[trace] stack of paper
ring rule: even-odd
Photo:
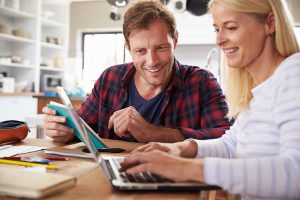
[[[83,143],[77,143],[75,144],[67,145],[63,147],[55,147],[45,150],[46,155],[47,154],[51,154],[63,156],[77,157],[84,158],[93,158],[93,155],[90,153],[85,153],[81,150],[86,147],[85,146]]]
[[[0,158],[3,157],[10,157],[18,154],[22,154],[31,152],[38,151],[44,149],[46,149],[46,147],[30,146],[24,145],[20,146],[4,145],[2,146],[0,146]]]

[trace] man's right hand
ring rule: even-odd
[[[73,139],[75,135],[73,129],[65,125],[62,124],[66,122],[66,118],[62,116],[58,116],[56,115],[56,111],[45,106],[42,110],[42,111],[45,115],[44,120],[44,133],[48,136],[55,140],[55,141],[65,143]]]

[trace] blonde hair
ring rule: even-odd
[[[299,51],[300,49],[299,44],[296,38],[292,23],[293,19],[291,14],[285,1],[283,0],[210,0],[209,4],[209,8],[211,8],[212,4],[216,3],[235,11],[240,12],[251,14],[259,20],[264,21],[269,13],[273,12],[275,20],[275,24],[274,43],[275,48],[282,57],[287,57]],[[253,80],[249,73],[243,68],[231,68],[227,66],[225,56],[222,56],[225,69],[226,91],[226,96],[228,103],[229,107],[229,111],[228,116],[233,117],[237,116],[242,110],[248,107],[252,96],[251,90],[254,86]]]

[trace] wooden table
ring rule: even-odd
[[[190,200],[200,200],[200,193],[196,192],[125,192],[119,191],[113,188],[98,165],[91,159],[77,158],[73,157],[67,161],[54,161],[54,164],[60,168],[55,173],[69,174],[74,176],[78,179],[75,187],[58,194],[53,195],[43,199],[52,200],[74,200],[78,199],[83,200],[91,200],[95,199],[112,200],[161,200],[179,200],[183,199]],[[19,145],[26,145],[50,147],[62,146],[62,144],[53,142],[52,140],[38,139],[27,139],[17,144]],[[105,139],[105,142],[111,147],[120,147],[130,151],[141,144]],[[39,151],[37,152],[25,154],[32,157],[34,155],[39,156],[49,156],[44,153],[44,151]],[[18,198],[0,196],[1,200],[14,200]],[[0,164],[0,173],[2,167],[21,167],[19,166]]]

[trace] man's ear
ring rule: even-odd
[[[178,42],[178,33],[177,30],[174,36],[174,40],[173,38],[174,42],[174,50],[177,46]]]
[[[267,17],[266,23],[265,28],[266,26],[265,30],[266,28],[266,33],[267,35],[271,35],[276,31],[275,26],[275,17],[273,13],[274,12],[270,12]]]
[[[130,53],[130,46],[126,41],[125,46],[125,47]]]

